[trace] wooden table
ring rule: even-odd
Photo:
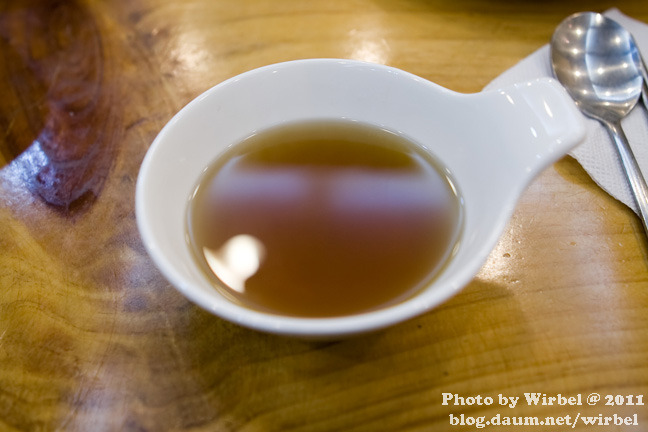
[[[475,431],[476,425],[451,425],[483,416],[514,419],[589,416],[628,417],[639,426],[586,426],[580,421],[574,430],[648,431],[648,247],[638,217],[596,186],[575,161],[567,156],[545,172],[526,190],[504,235],[478,276],[457,296],[430,313],[384,331],[335,343],[316,343],[261,334],[220,320],[190,303],[162,278],[143,249],[134,219],[135,183],[140,163],[153,138],[178,109],[212,85],[247,70],[270,63],[310,57],[335,57],[367,60],[402,68],[458,92],[478,92],[491,80],[547,42],[557,24],[571,12],[619,7],[625,13],[648,23],[648,1],[639,0],[616,4],[610,1],[521,2],[466,0],[186,1],[148,0],[82,1],[13,1],[0,6],[0,430],[19,431]],[[572,427],[559,424],[549,427],[491,425],[486,431],[568,431]],[[525,392],[557,397],[553,405],[528,405]],[[477,396],[494,398],[492,405],[457,405],[454,401]],[[605,395],[623,395],[624,406],[605,406]],[[520,398],[514,408],[500,405],[500,396]],[[595,406],[585,403],[591,392],[603,396]],[[637,400],[642,394],[644,405],[626,405]],[[444,392],[454,398],[443,406]]]

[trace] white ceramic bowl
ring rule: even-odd
[[[224,319],[261,331],[312,338],[336,338],[378,329],[403,321],[428,311],[454,294],[469,282],[480,269],[504,229],[519,196],[533,177],[579,142],[584,133],[581,116],[563,89],[554,80],[541,80],[517,85],[500,90],[469,95],[455,93],[409,73],[386,66],[346,60],[312,59],[271,65],[239,75],[208,90],[186,106],[164,127],[151,146],[142,164],[136,191],[136,214],[141,237],[152,259],[168,280],[193,302]],[[186,210],[189,198],[201,173],[223,150],[255,131],[298,119],[353,119],[403,133],[426,147],[450,170],[464,201],[464,223],[461,241],[454,256],[444,270],[428,287],[408,301],[374,312],[336,318],[294,318],[259,312],[231,302],[214,288],[195,262],[186,240]]]

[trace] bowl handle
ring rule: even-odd
[[[564,88],[554,79],[542,78],[482,93],[489,102],[485,104],[488,116],[494,116],[491,123],[500,125],[501,140],[499,156],[507,171],[511,174],[517,169],[521,175],[531,179],[548,166],[560,159],[581,141],[585,135],[584,118]]]
[[[473,102],[464,106],[472,107],[469,132],[480,140],[469,148],[469,156],[453,167],[464,197],[465,211],[465,228],[459,252],[450,265],[448,272],[455,269],[463,274],[476,273],[491,251],[507,224],[521,194],[534,177],[547,167],[561,158],[581,141],[585,134],[585,119],[567,93],[557,81],[550,79],[542,79],[466,96]]]

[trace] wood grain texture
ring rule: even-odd
[[[475,280],[451,300],[430,313],[381,332],[335,343],[313,343],[256,333],[218,319],[190,304],[163,279],[144,251],[133,219],[135,182],[143,156],[156,134],[178,109],[212,85],[254,67],[297,58],[336,57],[369,60],[401,68],[460,92],[478,92],[492,79],[546,43],[557,24],[571,12],[619,7],[624,13],[648,22],[648,3],[642,0],[617,3],[602,1],[521,2],[465,0],[239,1],[11,1],[0,5],[0,173],[0,431],[377,431],[476,430],[466,426],[449,427],[449,414],[536,416],[638,414],[639,430],[648,430],[648,407],[520,406],[508,411],[497,406],[443,407],[441,393],[491,396],[537,392],[549,394],[642,394],[648,404],[648,248],[639,220],[632,212],[599,189],[572,158],[565,158],[544,172],[525,192],[502,239]],[[487,430],[511,432],[529,429],[503,426]],[[580,424],[574,430],[592,430]]]

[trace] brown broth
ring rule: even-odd
[[[379,128],[349,121],[340,120],[297,123],[279,126],[259,133],[230,148],[208,168],[191,199],[188,214],[188,238],[199,262],[218,289],[229,297],[250,308],[289,316],[320,317],[342,316],[375,310],[409,298],[436,275],[448,259],[459,237],[462,208],[451,181],[434,158],[415,144],[398,135]]]

